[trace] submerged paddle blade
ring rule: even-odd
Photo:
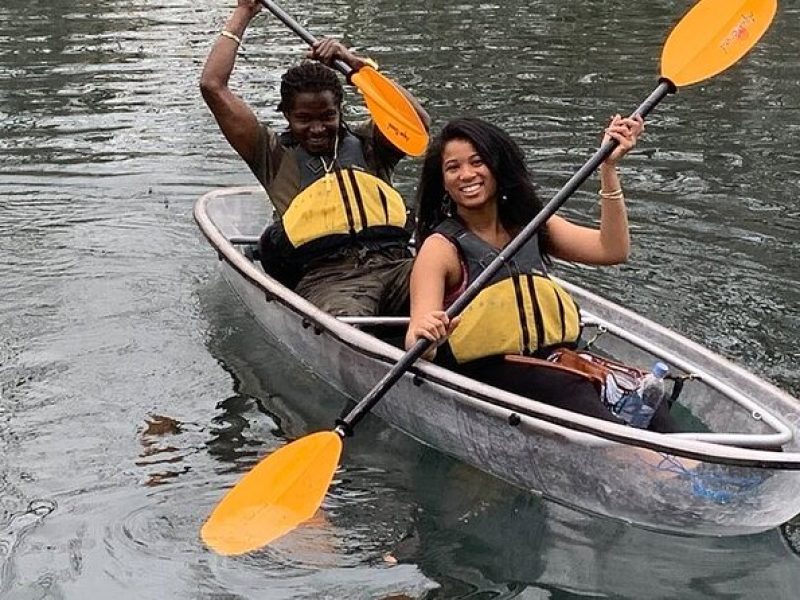
[[[210,548],[223,555],[242,554],[265,546],[313,516],[320,506],[336,470],[342,450],[342,439],[336,432],[326,431],[305,436],[281,448],[265,458],[233,487],[215,508],[201,530],[201,537]]]
[[[362,93],[367,107],[376,125],[387,139],[399,149],[408,155],[419,156],[426,150],[428,142],[428,133],[420,117],[409,100],[397,87],[393,82],[371,67],[365,66],[350,75],[350,81]]]
[[[662,51],[660,74],[678,87],[698,82],[716,75],[734,64],[754,46],[770,26],[777,9],[777,0],[700,0],[684,17],[671,32]]]

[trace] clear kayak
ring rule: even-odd
[[[371,411],[384,421],[419,441],[531,493],[574,508],[655,529],[702,535],[738,535],[771,529],[800,513],[800,451],[797,424],[800,419],[800,402],[769,383],[682,336],[571,283],[559,280],[581,305],[585,336],[594,350],[629,364],[648,366],[658,360],[668,363],[683,387],[671,411],[686,431],[670,434],[660,434],[576,414],[494,388],[420,359]],[[222,274],[265,333],[344,396],[358,402],[402,356],[404,351],[362,330],[363,325],[402,325],[403,319],[336,318],[321,311],[270,276],[252,258],[252,248],[272,213],[260,187],[215,189],[196,201],[194,218],[219,258]]]

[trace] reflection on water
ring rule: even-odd
[[[159,415],[153,415],[146,420],[141,436],[142,451],[139,458],[135,464],[140,467],[152,467],[152,471],[144,483],[147,486],[163,485],[172,479],[188,472],[189,468],[184,462],[183,455],[184,451],[176,441],[176,436],[180,436],[184,431],[184,425],[170,417]]]
[[[800,556],[800,515],[799,515],[781,527],[781,531],[789,546],[796,555]]]
[[[10,559],[26,531],[35,526],[56,509],[55,503],[47,500],[33,500],[28,505],[24,512],[4,514],[0,520],[0,594],[8,589],[13,576],[12,570],[13,566]]]
[[[213,271],[214,258],[189,217],[194,199],[212,187],[255,182],[218,132],[196,89],[200,66],[232,4],[208,1],[5,0],[0,7],[0,373],[0,595],[11,597],[336,598],[643,597],[756,597],[763,586],[776,598],[795,598],[797,586],[796,524],[757,536],[719,540],[662,536],[571,512],[488,480],[367,419],[347,445],[345,460],[319,518],[273,548],[237,559],[218,558],[203,548],[197,533],[204,517],[234,480],[267,452],[310,431],[329,427],[341,409],[341,397],[287,359],[273,341],[264,340]],[[800,211],[795,200],[800,161],[793,150],[800,128],[799,77],[800,7],[783,2],[774,27],[752,55],[731,71],[670,98],[654,113],[640,149],[623,167],[635,244],[632,260],[621,268],[590,269],[564,266],[559,272],[718,350],[798,396],[797,376],[800,282],[794,263],[800,247]],[[463,112],[485,117],[510,130],[526,148],[543,197],[552,194],[590,153],[609,114],[632,110],[655,85],[660,43],[686,2],[545,2],[459,3],[432,1],[336,0],[286,3],[314,33],[340,35],[380,62],[387,73],[415,91],[437,123]],[[275,84],[285,68],[303,54],[303,44],[275,20],[264,15],[253,24],[232,82],[265,119],[278,125]],[[564,206],[564,214],[583,223],[596,218],[596,184],[589,184]],[[410,198],[419,162],[406,161],[396,179]],[[353,119],[365,113],[353,93],[346,108]]]
[[[641,590],[664,589],[682,598],[753,597],[779,580],[787,591],[800,583],[796,567],[777,532],[734,538],[698,538],[660,534],[589,516],[537,498],[418,445],[368,419],[346,446],[346,456],[321,515],[272,547],[252,555],[251,560],[267,570],[321,567],[324,560],[333,568],[346,563],[351,569],[388,570],[413,567],[413,577],[425,576],[420,598],[568,598],[588,596],[640,599]],[[208,306],[212,323],[222,314],[221,323],[241,325],[212,340],[213,352],[226,358],[238,391],[248,397],[264,397],[286,423],[309,422],[309,430],[328,427],[338,413],[340,399],[308,374],[284,371],[286,363],[267,353],[270,346],[244,345],[238,333],[252,325],[247,316],[225,315],[225,306]],[[282,394],[292,389],[304,390],[298,397],[317,397],[318,404],[285,403]],[[270,356],[270,366],[252,368]],[[258,420],[251,402],[248,418]],[[401,586],[413,585],[403,578]]]
[[[408,536],[397,545],[394,555],[402,562],[417,562],[428,576],[444,584],[434,598],[482,598],[541,597],[566,598],[590,596],[624,598],[653,597],[688,598],[728,597],[758,598],[764,589],[790,589],[798,583],[796,561],[783,559],[784,549],[779,536],[771,533],[743,538],[697,538],[657,534],[622,524],[597,519],[547,502],[488,478],[463,465],[444,460],[433,453],[417,464],[417,501],[420,507]]]

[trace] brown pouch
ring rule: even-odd
[[[607,397],[611,394],[608,387],[609,379],[613,379],[613,387],[623,394],[636,391],[646,372],[640,369],[584,351],[579,352],[566,348],[559,348],[551,353],[547,360],[516,355],[505,355],[505,361],[515,363],[524,364],[557,370],[579,375],[589,380],[596,389],[601,400],[613,411],[616,407],[618,397]]]
[[[569,359],[565,362],[558,360],[542,359],[517,355],[506,355],[504,358],[506,362],[534,366],[571,373],[585,378],[589,380],[597,390],[599,395],[601,395],[605,382],[605,374],[596,367],[592,369],[592,364],[584,360],[579,357],[575,360]]]
[[[547,360],[581,371],[591,378],[600,378],[605,385],[608,376],[612,375],[618,387],[625,391],[632,391],[638,389],[640,383],[646,372],[638,368],[634,367],[584,351],[580,352],[565,348],[556,349]]]

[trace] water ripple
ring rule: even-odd
[[[691,599],[798,587],[795,560],[776,533],[724,541],[675,538],[626,529],[556,508],[467,470],[367,418],[348,445],[346,459],[317,519],[268,549],[235,559],[218,557],[202,546],[198,532],[203,519],[234,480],[269,452],[308,432],[330,426],[342,407],[342,399],[263,336],[213,270],[216,261],[190,219],[193,200],[210,188],[256,182],[225,141],[197,92],[200,67],[233,5],[210,0],[121,0],[112,7],[98,0],[3,0],[0,14],[0,332],[0,593],[15,597],[307,598],[641,596],[641,588]],[[561,273],[735,359],[798,396],[798,374],[800,211],[795,200],[800,161],[794,149],[800,129],[798,101],[800,8],[783,2],[772,29],[749,57],[718,77],[668,98],[649,119],[646,136],[621,169],[629,199],[634,248],[629,264],[603,269],[558,265]],[[509,130],[525,148],[543,198],[553,194],[595,148],[609,115],[631,110],[655,87],[661,43],[677,15],[675,2],[506,0],[488,2],[305,0],[285,5],[312,33],[342,36],[423,100],[438,128],[445,119],[466,113],[486,118]],[[274,18],[264,15],[249,28],[232,83],[262,119],[278,126],[277,84],[287,65],[301,59],[306,46]],[[565,204],[563,214],[584,224],[597,219],[595,179]],[[413,196],[419,161],[406,161],[397,172],[398,187]],[[351,120],[367,115],[356,93],[348,88],[346,111]],[[59,506],[44,519],[36,497]],[[666,567],[655,574],[646,567],[658,558]]]

